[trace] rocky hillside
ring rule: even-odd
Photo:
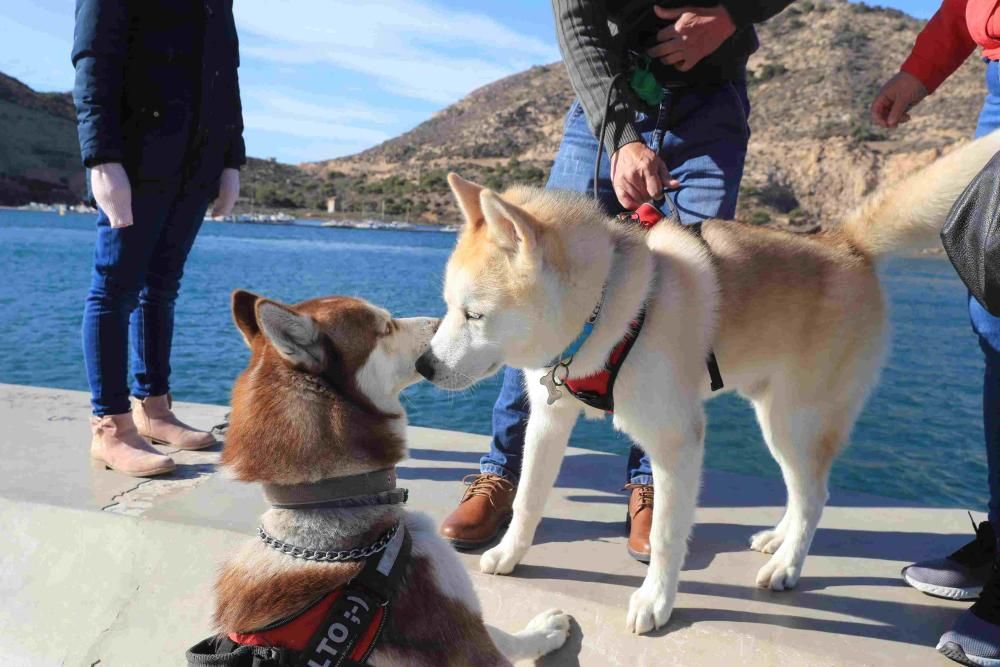
[[[37,93],[16,79],[0,74],[0,205],[16,205],[33,201],[74,204],[82,200],[86,190],[83,171],[80,166],[75,117],[71,96],[67,93]]]
[[[828,223],[877,186],[935,158],[942,151],[971,134],[984,92],[981,64],[974,56],[933,96],[921,104],[909,125],[890,133],[872,126],[866,110],[879,85],[896,71],[923,23],[902,13],[839,0],[800,0],[760,29],[762,47],[750,62],[751,124],[753,131],[740,206],[740,217],[756,222]],[[241,207],[298,209],[298,215],[324,210],[327,197],[337,195],[339,209],[352,216],[370,217],[383,211],[388,217],[450,223],[458,218],[444,179],[448,170],[456,170],[498,189],[512,182],[543,183],[558,145],[564,115],[573,96],[563,65],[558,63],[531,69],[482,87],[408,132],[354,156],[299,166],[252,159],[244,174]],[[84,196],[83,173],[79,166],[72,106],[68,94],[40,94],[0,73],[0,204],[17,204],[29,201],[76,202]]]
[[[751,60],[752,139],[741,201],[741,216],[760,222],[789,220],[801,224],[832,219],[874,187],[934,158],[949,146],[971,135],[984,92],[981,63],[973,57],[943,87],[916,110],[911,124],[890,134],[871,125],[866,109],[881,83],[898,69],[923,22],[899,12],[836,0],[800,0],[760,29],[762,48]],[[573,95],[561,63],[528,70],[479,89],[407,133],[357,155],[302,167],[326,181],[348,207],[386,200],[390,211],[410,210],[430,220],[451,220],[457,214],[447,195],[443,174],[449,169],[458,169],[497,187],[514,180],[543,181],[558,144],[563,117]]]
[[[974,56],[933,95],[916,107],[911,123],[890,132],[871,125],[867,109],[882,83],[899,68],[923,23],[896,11],[871,8],[860,3],[801,1],[761,29],[761,49],[750,62],[754,77],[751,88],[753,137],[749,153],[741,205],[744,210],[762,207],[818,220],[835,220],[840,212],[881,183],[894,179],[935,158],[944,150],[972,134],[985,92],[982,63]]]

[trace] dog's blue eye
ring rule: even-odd
[[[481,320],[484,316],[480,313],[470,311],[466,311],[466,316],[467,320]]]

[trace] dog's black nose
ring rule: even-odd
[[[416,370],[420,375],[429,381],[433,379],[435,372],[432,353],[429,349],[416,360]]]

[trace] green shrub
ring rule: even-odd
[[[781,63],[766,63],[759,68],[754,74],[754,80],[757,82],[764,82],[770,80],[787,73],[788,69]]]
[[[768,212],[761,210],[755,210],[750,216],[749,223],[755,225],[760,226],[765,225],[771,222],[771,216]]]
[[[867,47],[870,42],[870,36],[867,34],[849,25],[844,24],[840,26],[833,36],[834,43],[839,46],[845,46],[854,51],[859,51]]]
[[[808,216],[802,208],[797,207],[788,213],[789,223],[796,226],[803,225],[808,222]]]
[[[799,203],[791,185],[772,174],[768,177],[768,181],[760,187],[756,188],[751,187],[745,189],[744,196],[753,199],[759,204],[768,208],[776,210],[781,213],[787,213],[799,207]]]
[[[876,127],[869,122],[853,121],[850,127],[850,136],[854,141],[863,142],[884,141],[888,139],[888,134],[881,129]]]

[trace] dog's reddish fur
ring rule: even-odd
[[[463,604],[442,595],[431,575],[431,563],[427,558],[413,558],[401,587],[401,593],[395,602],[383,632],[383,645],[388,648],[403,651],[414,658],[401,664],[434,667],[486,667],[510,664],[495,647],[479,615],[474,613]]]
[[[294,311],[314,317],[324,335],[324,367],[316,378],[302,369],[292,368],[268,342],[257,324],[256,308],[261,298],[246,292],[237,292],[233,298],[234,319],[252,349],[250,365],[238,378],[233,388],[231,422],[221,460],[240,480],[291,483],[316,480],[336,475],[345,457],[380,468],[392,466],[404,456],[405,445],[387,424],[393,415],[385,415],[357,390],[354,378],[367,359],[377,340],[376,317],[371,307],[359,300],[347,297],[310,300],[292,307]],[[332,391],[320,393],[308,390],[305,381],[319,383]]]
[[[388,425],[393,416],[380,412],[358,390],[353,379],[375,345],[379,334],[373,309],[359,300],[347,298],[316,299],[291,307],[294,311],[314,317],[327,340],[324,368],[313,377],[305,378],[306,370],[293,368],[269,343],[258,325],[257,309],[261,298],[243,291],[233,294],[233,317],[252,350],[250,363],[233,388],[231,422],[221,460],[242,480],[285,483],[335,476],[346,461],[361,461],[374,467],[389,467],[405,455],[405,445]],[[416,555],[409,563],[376,651],[402,664],[435,666],[509,665],[493,644],[480,617],[463,603],[443,595],[435,583],[430,560]],[[215,620],[220,633],[249,632],[294,614],[331,591],[348,583],[360,571],[361,563],[313,563],[285,557],[271,570],[235,560],[224,567],[216,584],[217,602]],[[390,512],[358,539],[359,543],[369,543],[390,526],[397,514]]]
[[[345,585],[361,571],[361,563],[303,563],[303,566],[283,573],[277,578],[262,578],[232,562],[225,566],[216,583],[217,606],[215,613],[215,624],[221,633],[248,632],[265,626],[279,619],[290,617],[329,592]]]

